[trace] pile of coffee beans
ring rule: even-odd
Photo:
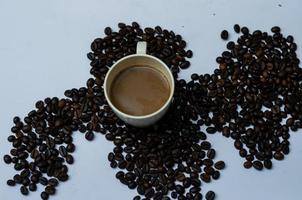
[[[253,167],[258,170],[265,168],[272,169],[272,159],[283,160],[285,155],[289,153],[289,131],[297,131],[297,129],[302,127],[301,97],[302,91],[302,70],[299,66],[300,61],[297,57],[296,52],[297,46],[292,35],[283,36],[280,28],[276,26],[271,28],[272,34],[258,30],[251,32],[246,26],[240,29],[239,25],[235,25],[234,30],[242,33],[236,42],[230,41],[226,44],[227,49],[216,60],[219,64],[219,68],[214,70],[213,74],[207,74],[201,75],[193,74],[190,84],[195,85],[194,98],[191,102],[191,105],[195,106],[195,111],[200,117],[198,124],[209,126],[206,130],[210,134],[220,131],[224,136],[233,138],[235,148],[239,150],[239,155],[245,159],[244,167],[249,168]]]
[[[200,127],[192,121],[195,117],[187,97],[190,95],[190,86],[186,85],[183,81],[177,81],[174,100],[168,113],[162,120],[152,127],[145,129],[140,129],[128,126],[115,128],[112,132],[106,134],[106,138],[116,146],[108,156],[112,168],[118,167],[120,170],[116,175],[120,182],[128,186],[128,188],[137,190],[138,194],[144,195],[146,199],[169,199],[169,192],[172,198],[185,199],[202,199],[201,188],[202,181],[207,183],[220,177],[220,170],[226,166],[223,161],[214,161],[216,152],[208,141],[205,133],[200,131]],[[208,199],[213,199],[213,195],[209,195]],[[133,199],[141,199],[138,196]]]
[[[60,181],[67,181],[69,177],[67,164],[73,164],[73,156],[71,155],[75,150],[75,145],[72,143],[73,139],[71,135],[76,128],[73,125],[74,114],[72,101],[69,99],[59,99],[55,97],[53,98],[47,98],[43,101],[35,102],[36,109],[29,112],[23,121],[18,117],[13,118],[14,125],[11,129],[13,134],[8,137],[8,141],[11,142],[13,147],[10,152],[11,155],[5,155],[4,158],[5,163],[14,165],[14,169],[19,172],[6,182],[8,185],[13,186],[17,184],[21,185],[20,190],[23,195],[27,195],[31,191],[37,191],[37,184],[45,185],[45,190],[41,194],[41,199],[48,199],[49,195],[53,195],[56,191],[56,187]]]
[[[133,22],[131,26],[120,23],[118,32],[113,32],[111,28],[105,28],[106,37],[95,39],[91,46],[92,52],[88,53],[88,57],[91,61],[91,72],[95,77],[87,80],[86,87],[76,88],[64,91],[66,98],[47,98],[36,103],[36,109],[32,111],[22,120],[18,117],[13,118],[15,124],[12,128],[13,135],[9,136],[8,140],[12,142],[13,148],[10,155],[4,155],[4,161],[8,164],[13,163],[15,170],[20,171],[11,179],[7,181],[8,185],[13,186],[20,183],[20,190],[23,195],[27,195],[31,191],[36,191],[38,182],[46,188],[41,194],[41,199],[48,199],[50,195],[55,194],[55,187],[62,181],[68,180],[68,169],[67,164],[73,164],[74,160],[71,154],[75,149],[72,139],[73,132],[78,131],[84,134],[86,139],[90,141],[94,139],[94,135],[98,132],[104,134],[107,140],[112,141],[115,147],[108,157],[111,167],[120,169],[116,176],[119,180],[131,189],[137,189],[139,195],[143,195],[147,198],[162,199],[170,199],[169,194],[172,198],[185,199],[189,198],[201,199],[201,180],[209,182],[213,179],[218,179],[220,175],[219,170],[223,169],[225,165],[223,161],[213,162],[216,152],[206,140],[206,134],[199,131],[199,126],[192,122],[195,116],[188,104],[188,99],[185,94],[188,89],[183,81],[177,82],[174,100],[171,110],[163,120],[156,125],[147,129],[140,129],[129,126],[117,118],[106,102],[103,90],[103,83],[106,73],[113,63],[122,57],[134,53],[137,41],[148,41],[148,53],[162,59],[171,69],[175,78],[180,69],[187,69],[190,65],[186,58],[192,58],[192,50],[185,51],[186,43],[181,36],[160,27],[141,29],[137,23]],[[208,199],[213,199],[213,192],[209,191]],[[137,195],[134,199],[141,199]]]
[[[242,33],[236,42],[231,41],[227,43],[227,49],[216,60],[220,66],[211,74],[192,74],[189,82],[178,78],[179,69],[186,69],[191,65],[187,59],[193,57],[192,50],[186,50],[186,43],[181,36],[158,26],[143,28],[135,21],[130,25],[119,23],[117,32],[109,27],[104,29],[105,36],[94,40],[91,45],[91,51],[87,55],[90,61],[92,78],[88,79],[85,87],[69,89],[64,92],[66,98],[49,98],[36,102],[36,108],[22,120],[18,117],[13,118],[14,125],[11,130],[13,134],[7,138],[13,147],[8,155],[4,155],[4,163],[13,164],[17,174],[6,182],[11,186],[20,185],[20,191],[24,195],[37,190],[37,183],[46,187],[40,196],[43,200],[54,194],[59,183],[68,180],[68,165],[74,162],[72,154],[75,150],[72,134],[76,131],[81,132],[88,141],[92,141],[97,133],[103,134],[107,140],[114,144],[114,148],[108,155],[108,160],[112,169],[117,169],[116,178],[130,189],[136,190],[138,194],[133,200],[148,199],[190,199],[199,200],[204,198],[201,192],[202,182],[207,183],[220,178],[220,171],[226,167],[224,162],[215,160],[216,151],[207,140],[207,135],[199,129],[205,125],[207,134],[221,132],[224,136],[234,138],[234,145],[241,157],[245,158],[244,167],[257,169],[272,168],[272,159],[282,160],[289,151],[289,131],[295,131],[302,126],[301,96],[302,92],[302,73],[296,53],[297,46],[292,36],[283,37],[279,27],[272,27],[272,34],[257,30],[251,33],[247,27],[234,26],[235,33]],[[154,126],[143,129],[136,128],[126,124],[115,115],[106,102],[103,89],[105,75],[114,62],[125,56],[135,53],[137,41],[147,41],[147,53],[163,60],[170,68],[175,78],[175,92],[172,104],[167,114]],[[206,200],[212,200],[216,197],[214,191],[208,191],[204,196]],[[220,34],[224,41],[228,39],[229,33],[225,30]]]
[[[104,31],[106,36],[103,38],[97,38],[92,42],[91,47],[92,52],[88,53],[87,56],[91,61],[90,65],[92,66],[90,72],[102,83],[104,76],[113,63],[125,56],[136,53],[136,45],[138,41],[147,41],[147,54],[157,57],[166,63],[170,67],[175,79],[180,69],[186,69],[190,66],[190,62],[185,58],[190,58],[194,55],[191,50],[185,50],[186,45],[186,41],[183,40],[181,35],[176,34],[172,31],[166,30],[157,25],[155,28],[147,27],[143,29],[138,23],[134,22],[130,26],[123,23],[118,23],[119,31],[113,31],[110,27],[106,27]]]

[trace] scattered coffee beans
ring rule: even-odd
[[[92,51],[87,54],[91,67],[90,73],[95,77],[87,80],[86,87],[76,88],[64,91],[66,98],[49,98],[36,102],[35,108],[22,121],[18,116],[13,119],[14,125],[11,129],[13,134],[8,137],[8,141],[13,144],[10,154],[3,157],[5,163],[14,165],[14,169],[19,172],[6,182],[10,187],[21,183],[20,192],[26,196],[30,191],[36,191],[38,182],[46,187],[40,195],[43,200],[54,194],[60,181],[67,181],[69,177],[67,164],[71,164],[75,161],[71,154],[75,151],[72,134],[76,131],[84,134],[86,139],[90,141],[94,139],[96,133],[104,134],[106,139],[114,144],[114,150],[107,155],[112,169],[120,168],[115,177],[130,189],[135,189],[139,195],[134,197],[135,200],[141,199],[140,195],[147,199],[202,199],[201,188],[202,181],[207,183],[220,178],[220,171],[226,167],[223,161],[214,161],[216,152],[208,141],[205,133],[199,130],[205,124],[207,133],[221,132],[225,137],[231,137],[240,156],[245,158],[244,168],[272,169],[272,159],[282,160],[289,151],[289,131],[295,131],[302,126],[301,97],[302,93],[301,87],[302,73],[296,53],[297,46],[292,36],[283,37],[278,26],[271,28],[273,35],[257,30],[251,33],[247,27],[234,26],[235,32],[242,33],[236,42],[227,42],[227,49],[216,60],[220,66],[211,74],[192,74],[190,82],[178,78],[179,69],[186,69],[191,65],[187,58],[192,58],[193,52],[186,49],[186,43],[181,36],[158,26],[154,28],[142,28],[134,21],[130,26],[123,23],[118,24],[119,31],[115,31],[109,27],[104,29],[105,37],[95,39],[90,46]],[[103,85],[105,75],[114,62],[127,55],[134,54],[137,41],[148,41],[147,53],[160,58],[169,66],[175,78],[175,89],[174,100],[166,116],[152,127],[141,129],[127,125],[116,116],[107,104],[104,96]],[[213,200],[216,196],[212,190],[205,194],[206,200]],[[224,30],[221,34],[222,39],[228,39],[228,32]]]
[[[263,170],[263,163],[266,169],[272,169],[272,164],[271,159],[282,160],[285,155],[289,153],[289,130],[295,131],[302,126],[302,113],[299,106],[302,102],[300,96],[302,93],[301,87],[302,75],[302,71],[299,65],[300,61],[295,53],[297,46],[292,36],[287,37],[283,36],[279,27],[275,26],[271,30],[273,34],[257,30],[251,33],[247,27],[241,27],[242,35],[238,38],[237,43],[233,42],[227,42],[227,50],[223,52],[221,56],[216,59],[220,68],[215,70],[213,75],[206,74],[200,76],[199,83],[194,83],[198,88],[199,98],[196,98],[192,105],[196,105],[196,110],[200,112],[201,119],[201,123],[211,122],[215,127],[219,131],[225,136],[230,137],[235,140],[234,146],[239,150],[240,156],[245,157],[247,161],[243,164],[245,168],[253,167],[259,170]],[[235,24],[234,28],[237,33],[240,26]],[[209,105],[202,109],[198,108],[198,105]],[[209,120],[208,113],[213,112],[213,117]],[[287,123],[282,123],[284,119]]]

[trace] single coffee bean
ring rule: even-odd
[[[147,198],[151,199],[154,195],[155,192],[153,188],[148,188],[150,189],[146,189],[145,194],[146,198]]]
[[[7,164],[10,164],[12,162],[12,158],[8,155],[4,155],[3,160],[4,158],[4,162]]]
[[[46,192],[42,192],[40,195],[42,200],[48,200],[49,196]]]
[[[208,191],[205,196],[206,198],[206,200],[214,200],[215,198],[215,193],[212,191]]]
[[[240,26],[237,24],[235,24],[233,28],[235,29],[233,30],[237,33],[240,33]]]
[[[14,175],[13,179],[17,184],[21,184],[23,179],[22,178],[19,174],[15,174],[17,175]]]
[[[92,141],[94,138],[94,133],[90,131],[89,131],[85,134],[85,138],[89,141]]]
[[[185,69],[189,68],[190,64],[190,62],[188,61],[184,61],[186,62],[183,62],[180,66],[181,69]]]
[[[284,159],[284,155],[280,152],[275,152],[274,154],[274,158],[277,160],[283,160]]]
[[[193,199],[194,200],[202,200],[203,198],[202,194],[201,193],[197,193],[197,195],[196,193]]]
[[[66,162],[69,164],[73,164],[74,163],[74,159],[72,155],[68,154],[66,157]]]
[[[72,153],[75,151],[75,145],[72,143],[71,143],[67,145],[66,148],[67,152]]]
[[[197,193],[201,191],[201,188],[199,187],[194,187],[190,188],[189,192],[190,190],[190,193]]]
[[[209,150],[211,148],[211,144],[209,142],[205,141],[203,141],[200,145],[201,148],[205,150]]]
[[[67,151],[65,147],[64,146],[60,146],[59,148],[59,152],[62,157],[66,157],[67,155]]]
[[[276,26],[275,26],[271,28],[271,31],[274,33],[279,33],[281,31],[280,27]]]
[[[37,190],[37,187],[35,183],[30,183],[29,186],[29,190],[32,191],[32,192]]]
[[[206,129],[207,133],[212,134],[214,134],[216,132],[216,128],[214,127],[209,127]]]
[[[44,177],[40,177],[39,179],[39,183],[45,186],[48,184],[48,179]]]
[[[264,167],[268,169],[271,169],[272,168],[272,164],[271,160],[267,159],[268,160],[264,160]]]
[[[28,186],[30,183],[30,182],[29,178],[24,178],[22,182],[22,183],[24,186]]]
[[[141,200],[141,197],[140,196],[136,196],[132,199],[135,200]]]
[[[218,171],[214,171],[213,175],[212,173],[212,178],[215,180],[219,179],[220,175],[220,172]]]
[[[58,186],[59,183],[57,179],[55,178],[50,178],[48,182],[49,185],[54,187]]]
[[[7,181],[7,185],[11,186],[15,186],[16,184],[16,182],[14,180],[10,179],[8,180]]]
[[[263,168],[263,166],[262,162],[261,162],[257,160],[258,161],[254,161],[253,163],[253,167],[258,170],[262,170]]]
[[[214,166],[216,169],[221,170],[225,168],[225,164],[224,161],[219,161],[215,163]]]
[[[222,34],[220,35],[223,40],[227,40],[229,36],[228,31],[224,30],[220,33]]]
[[[185,191],[183,187],[184,186],[178,185],[176,185],[175,189],[178,194],[183,194]]]
[[[186,57],[188,58],[192,58],[193,54],[194,53],[190,50],[189,49],[186,53]]]
[[[29,192],[26,186],[21,186],[20,188],[20,192],[24,195],[28,195],[29,193]]]
[[[249,33],[249,29],[247,27],[243,27],[242,26],[241,31],[244,35],[248,35]]]
[[[214,159],[216,154],[216,151],[214,149],[210,149],[209,151],[208,149],[207,156],[209,159]]]
[[[246,169],[248,169],[252,167],[253,165],[254,164],[250,161],[245,161],[243,165]]]
[[[45,187],[45,192],[49,195],[54,195],[56,191],[56,189],[52,186],[49,186]]]
[[[112,31],[110,27],[106,27],[104,30],[104,32],[106,35],[110,35],[112,32]]]
[[[200,175],[201,180],[207,183],[209,183],[211,181],[211,177],[207,174],[203,173]]]

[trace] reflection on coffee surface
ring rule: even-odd
[[[170,88],[169,83],[167,79],[164,74],[157,70],[149,66],[145,65],[135,65],[124,70],[117,75],[112,84],[109,92],[110,98],[114,106],[121,111],[127,114],[139,116],[146,115],[150,114],[160,109],[165,103],[168,99],[170,94]]]

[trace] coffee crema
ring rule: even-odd
[[[150,114],[158,110],[165,104],[168,99],[170,95],[170,86],[168,81],[166,77],[163,73],[156,69],[147,65],[134,65],[120,72],[114,79],[110,88],[109,94],[111,101],[116,108],[121,111],[125,113],[130,115],[141,116]]]

